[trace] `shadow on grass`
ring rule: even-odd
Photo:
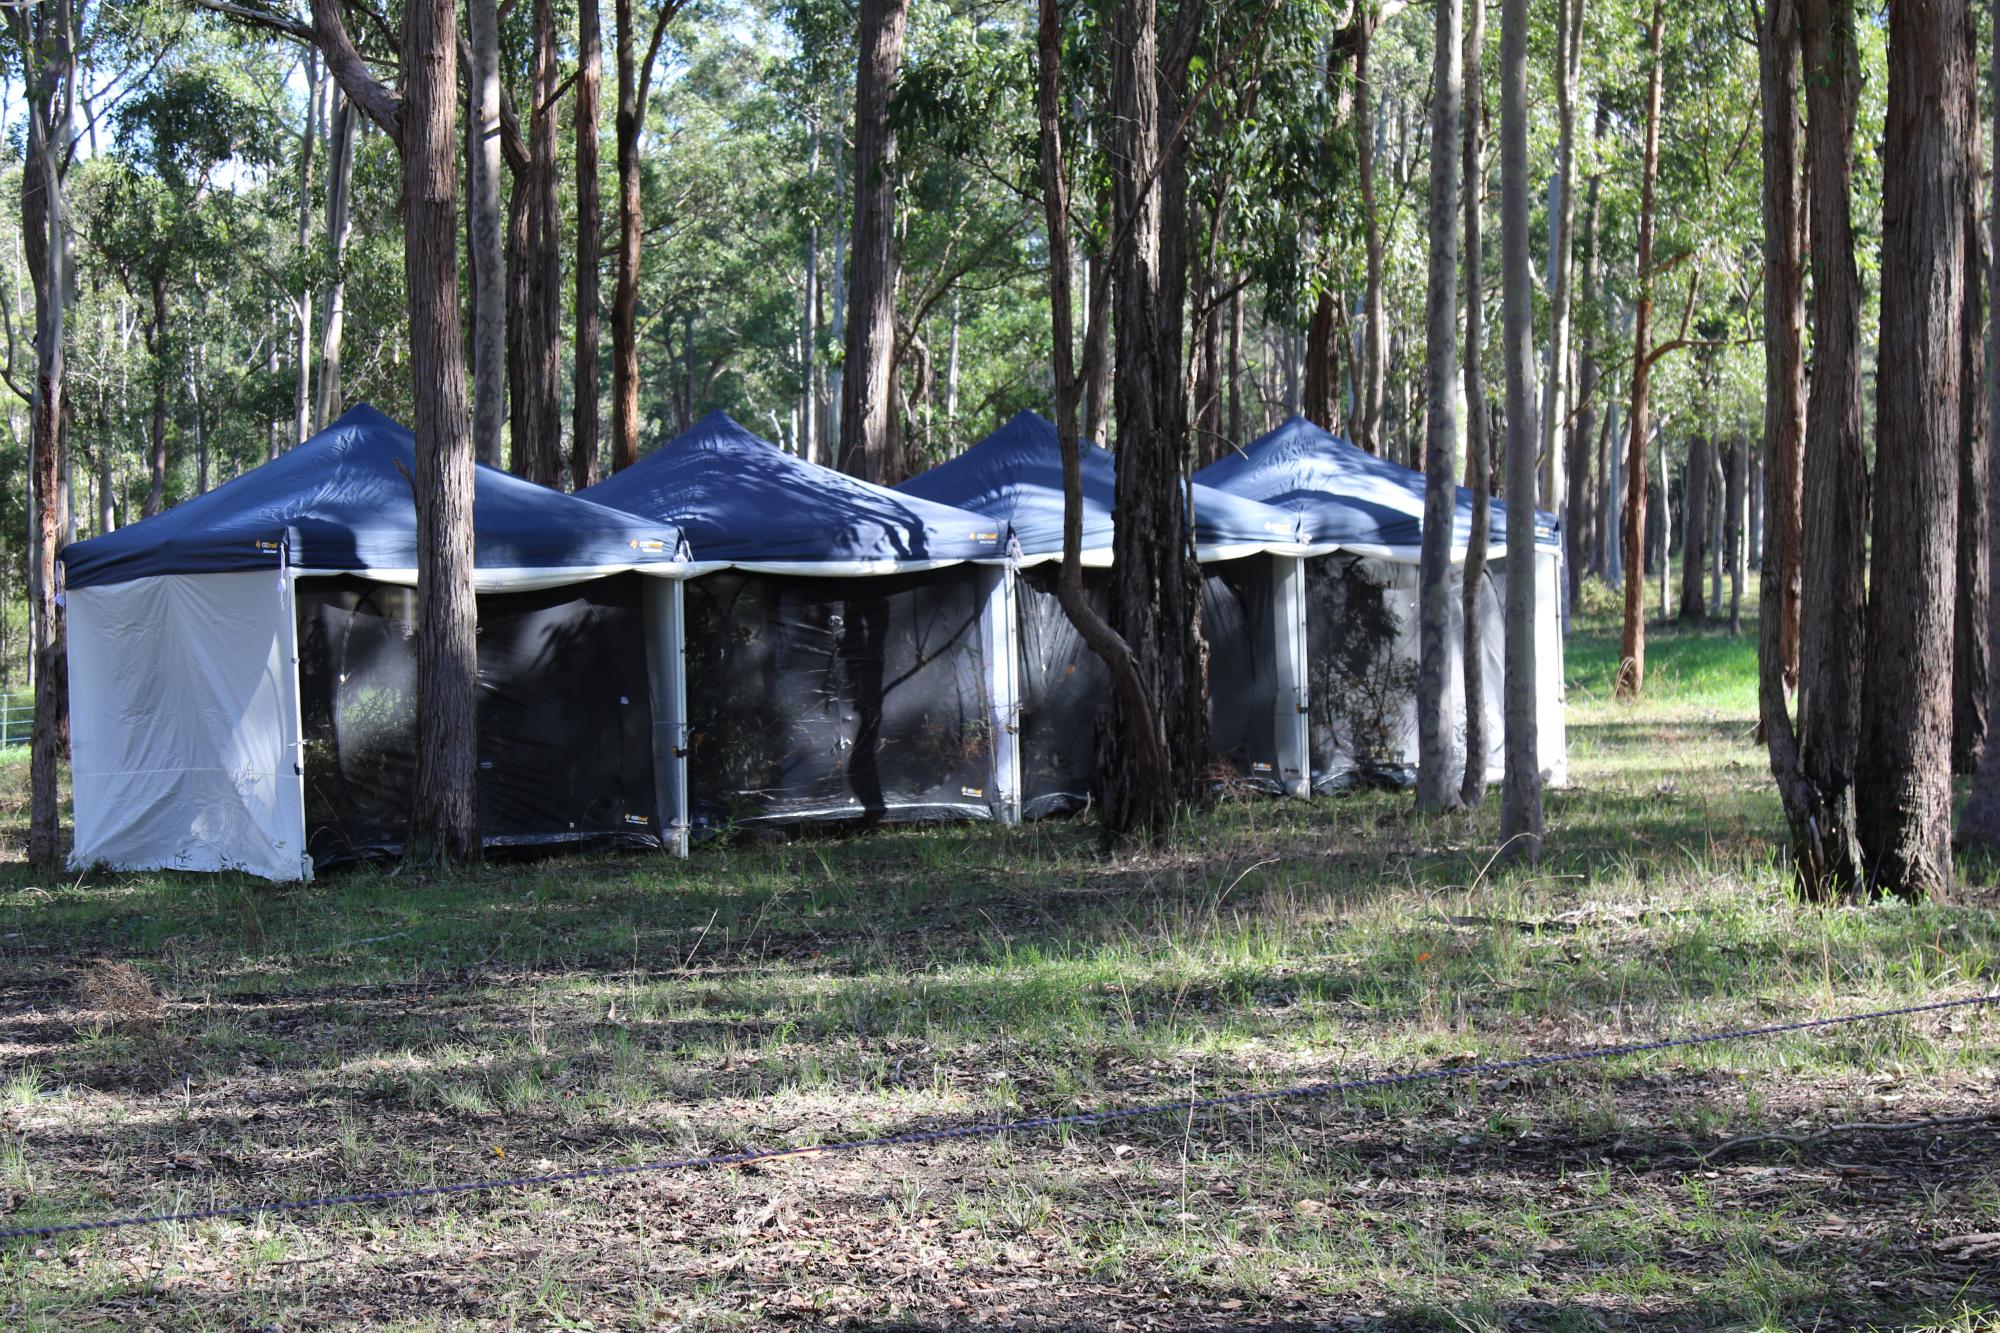
[[[2000,1300],[2000,1269],[1937,1245],[1954,1193],[2000,1178],[2000,1135],[1922,1135],[1865,1127],[1814,1142],[1743,1144],[1714,1129],[1686,1131],[1676,1116],[1715,1094],[1700,1076],[1676,1086],[1638,1075],[1604,1085],[1594,1099],[1616,1119],[1550,1112],[1521,1087],[1416,1120],[1365,1099],[1132,1121],[1117,1129],[1121,1207],[1097,1225],[1120,1226],[1156,1192],[1199,1226],[1236,1226],[1210,1191],[1257,1200],[1279,1234],[1264,1236],[1297,1265],[1293,1289],[1336,1278],[1351,1289],[1327,1296],[1273,1292],[1269,1264],[1251,1284],[1220,1262],[1193,1280],[1102,1280],[1046,1263],[1022,1286],[1019,1269],[987,1258],[977,1232],[960,1233],[949,1273],[897,1292],[938,1312],[858,1320],[866,1328],[1104,1327],[1121,1318],[1156,1327],[1488,1328],[1706,1328],[1717,1324],[1850,1327],[1917,1322]],[[816,1232],[850,1226],[872,1235],[886,1184],[912,1175],[954,1183],[980,1168],[963,1146],[897,1151],[858,1179],[843,1157],[739,1175],[753,1209],[768,1196],[812,1198]],[[362,1310],[395,1294],[407,1309],[438,1309],[478,1267],[425,1261],[426,1285],[378,1261],[338,1287],[339,1302]],[[762,1288],[737,1266],[753,1256],[749,1238],[727,1239],[732,1195],[708,1191],[673,1213],[675,1248],[722,1245],[744,1292]],[[901,1277],[869,1270],[875,1247],[835,1245],[775,1295]],[[483,1217],[520,1219],[521,1196],[508,1191],[391,1209],[398,1228],[443,1209],[456,1231]],[[568,1244],[588,1272],[605,1272],[593,1250],[635,1229],[586,1214],[570,1218]],[[597,1197],[613,1214],[646,1208],[639,1184],[608,1185],[564,1196],[571,1211]],[[1130,1268],[1155,1246],[1170,1258],[1178,1222],[1167,1216],[1120,1248]],[[181,1286],[173,1306],[181,1318],[243,1293]],[[1448,1260],[1450,1288],[1420,1293],[1386,1275],[1434,1271]],[[1307,1175],[1273,1177],[1257,1138],[1278,1142]],[[563,1141],[561,1151],[631,1152],[630,1137]],[[222,1179],[247,1194],[261,1177],[224,1170],[196,1184]],[[878,1128],[895,1134],[927,1126],[925,1119],[897,1119]],[[1403,1209],[1420,1205],[1428,1221],[1411,1231]],[[33,1220],[61,1220],[46,1200]],[[1297,1203],[1323,1197],[1310,1214]]]

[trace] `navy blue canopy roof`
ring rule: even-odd
[[[358,405],[299,447],[212,490],[144,521],[66,548],[62,556],[67,587],[74,589],[152,576],[276,568],[283,558],[296,569],[323,571],[413,571],[417,563],[413,434],[368,405]],[[474,516],[476,570],[556,573],[673,562],[681,548],[681,535],[672,523],[640,520],[482,466],[476,469]]]
[[[1316,546],[1338,545],[1358,549],[1383,548],[1414,551],[1421,547],[1425,481],[1423,474],[1369,453],[1302,418],[1296,417],[1197,473],[1197,480],[1221,490],[1295,512],[1301,518],[1303,541]],[[1470,535],[1471,491],[1457,487],[1453,548],[1462,551]],[[1547,512],[1536,511],[1536,544],[1556,547],[1556,518]],[[1496,544],[1504,540],[1506,505],[1496,502],[1491,505],[1491,533]]]
[[[601,504],[679,524],[703,562],[720,561],[747,567],[806,564],[829,566],[994,559],[1005,555],[1004,535],[990,518],[874,485],[798,458],[753,434],[720,411],[712,411],[671,442],[581,494]]]
[[[1033,411],[1023,411],[962,454],[902,483],[897,489],[907,495],[953,504],[988,516],[1010,528],[1023,556],[1034,557],[1062,551],[1064,502],[1060,440],[1053,424]],[[1297,518],[1273,507],[1196,484],[1192,499],[1197,546],[1205,549],[1296,544],[1299,540]],[[1112,543],[1116,461],[1109,450],[1086,443],[1081,451],[1084,550],[1102,550]]]

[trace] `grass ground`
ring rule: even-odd
[[[1609,701],[1616,646],[1605,623],[1585,622],[1568,650],[1571,788],[1549,794],[1550,857],[1536,870],[1490,870],[1497,813],[1418,822],[1404,793],[1224,804],[1189,821],[1166,851],[1103,861],[1087,823],[944,829],[701,850],[690,862],[589,855],[435,878],[357,870],[288,889],[223,877],[99,875],[60,884],[0,866],[0,1226],[819,1141],[993,1115],[1057,1113],[1979,994],[1996,988],[2000,894],[1969,884],[1949,903],[1820,909],[1789,901],[1776,855],[1778,815],[1752,735],[1753,661],[1749,638],[1667,631],[1654,639],[1646,704]],[[2000,1328],[2000,1129],[2000,1013],[1973,1011],[1505,1078],[872,1154],[0,1247],[0,1326],[689,1328],[1322,1325],[1379,1329]],[[0,820],[18,845],[23,770],[0,765]]]

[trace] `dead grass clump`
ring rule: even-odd
[[[117,1031],[136,1034],[150,1034],[158,1031],[166,1016],[167,1002],[146,975],[128,963],[112,960],[100,960],[89,965],[77,982],[78,998],[99,1022]]]

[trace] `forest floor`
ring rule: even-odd
[[[885,833],[700,849],[690,861],[591,854],[436,878],[360,869],[292,888],[221,877],[103,874],[55,883],[0,865],[0,1226],[623,1163],[1328,1080],[1988,993],[2000,974],[2000,895],[1984,867],[1947,903],[1810,908],[1785,894],[1777,811],[1753,732],[1753,638],[1657,629],[1643,705],[1609,699],[1616,648],[1608,620],[1585,618],[1568,646],[1570,788],[1548,794],[1549,856],[1536,870],[1490,870],[1498,811],[1420,822],[1403,792],[1297,802],[1229,801],[1190,820],[1164,852],[1100,860],[1089,822]],[[1334,1327],[1381,1329],[2000,1328],[2000,1013],[1979,1009],[1518,1075],[869,1153],[0,1246],[0,1328],[416,1327]],[[25,766],[0,767],[0,828],[19,856]]]

